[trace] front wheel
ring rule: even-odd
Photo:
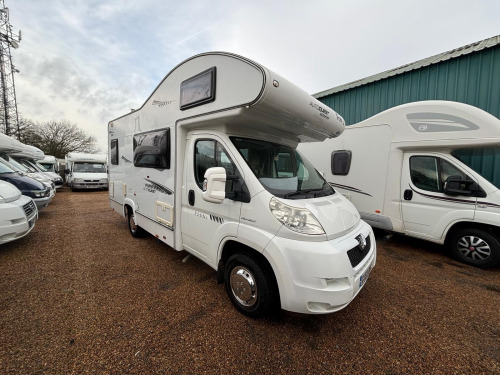
[[[132,236],[136,238],[140,237],[143,235],[144,231],[141,227],[137,225],[136,218],[134,211],[129,207],[127,211],[128,224],[129,230]]]
[[[500,261],[500,240],[492,234],[480,229],[461,229],[451,234],[448,242],[448,246],[454,258],[467,264],[481,268],[488,268],[496,266]]]
[[[239,311],[249,316],[255,317],[270,313],[278,306],[279,298],[276,285],[271,273],[270,267],[265,267],[252,258],[245,254],[236,254],[231,256],[228,260],[224,270],[224,275],[226,291],[231,301]]]

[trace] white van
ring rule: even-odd
[[[66,182],[72,191],[82,189],[82,190],[95,189],[108,189],[107,160],[107,154],[94,154],[71,152],[66,155],[65,160],[65,168]]]
[[[320,314],[337,311],[347,306],[363,287],[376,261],[376,245],[371,227],[361,220],[357,211],[349,201],[334,191],[308,161],[295,151],[299,142],[315,142],[340,135],[344,129],[344,120],[332,110],[283,78],[251,60],[229,53],[207,53],[192,57],[174,68],[163,80],[140,109],[109,122],[110,206],[128,219],[131,234],[135,237],[145,230],[177,251],[185,250],[199,258],[217,271],[217,280],[225,285],[230,301],[246,315],[259,315],[278,307],[294,312]]]
[[[38,213],[37,208],[32,199],[24,195],[13,185],[7,182],[0,180],[0,244],[6,243],[23,237],[29,233],[34,227],[35,223],[38,218]]]
[[[500,120],[477,108],[461,103],[441,101],[424,101],[402,105],[388,110],[357,124],[347,127],[342,137],[315,145],[302,145],[298,148],[323,172],[329,182],[353,203],[360,212],[362,218],[374,227],[396,232],[442,244],[446,244],[457,259],[474,266],[486,268],[496,266],[500,260],[500,157],[491,158],[495,153],[500,156]],[[466,154],[478,154],[474,163],[467,162]],[[487,167],[480,169],[473,165]]]

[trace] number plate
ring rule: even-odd
[[[359,280],[359,288],[363,287],[363,286],[366,282],[368,279],[372,269],[371,265],[361,276]]]

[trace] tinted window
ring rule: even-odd
[[[410,158],[410,171],[412,183],[417,187],[424,190],[435,192],[442,192],[444,184],[447,178],[451,176],[455,176],[460,178],[463,180],[469,180],[468,176],[449,162],[440,158],[428,156],[414,156]]]
[[[331,156],[331,171],[333,175],[346,175],[349,173],[352,155],[352,151],[341,150],[339,151],[334,151]]]
[[[134,166],[140,167],[166,169],[170,169],[170,129],[165,129],[165,130],[143,133],[135,135],[133,140],[134,158]]]
[[[226,175],[232,175],[236,174],[236,168],[228,153],[226,151],[222,145],[214,140],[198,140],[195,145],[194,165],[196,182],[200,188],[203,188],[204,176],[207,169],[213,167],[223,167],[226,171]],[[227,180],[226,183],[226,192],[232,192],[232,181]]]
[[[119,163],[119,156],[118,143],[118,139],[113,139],[115,140],[111,140],[110,147],[110,160],[112,165],[118,165]]]

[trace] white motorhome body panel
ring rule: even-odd
[[[249,257],[264,266],[266,276],[275,277],[283,308],[302,313],[329,313],[345,307],[361,289],[376,261],[376,244],[370,227],[362,221],[351,203],[328,188],[310,165],[300,178],[302,182],[316,177],[320,187],[308,190],[299,186],[298,172],[292,169],[291,176],[277,174],[279,157],[291,166],[302,163],[294,152],[283,145],[295,148],[299,142],[318,141],[341,134],[345,127],[343,119],[332,110],[284,79],[256,63],[242,57],[225,53],[211,53],[195,56],[179,65],[167,75],[141,108],[112,121],[108,124],[109,146],[110,206],[128,219],[132,235],[137,236],[136,224],[176,250],[187,250],[221,273],[230,272],[223,277],[230,286],[243,274],[234,265],[238,258]],[[268,165],[274,166],[275,175],[266,176],[268,180],[284,178],[296,181],[293,194],[280,193],[280,198],[266,189],[249,164],[249,157],[254,151],[255,142],[266,142]],[[238,189],[220,190],[206,198],[215,182],[207,173],[227,177],[226,183],[237,184]],[[285,212],[289,208],[303,228],[296,230],[281,221],[278,210]],[[237,148],[238,138],[248,138],[252,146]],[[307,266],[301,266],[301,259],[309,259]],[[209,189],[203,190],[205,178]]]
[[[15,153],[20,152],[23,150],[24,146],[22,143],[15,139],[2,133],[0,133],[0,151],[8,153],[17,152]]]
[[[483,110],[462,103],[442,101],[425,101],[406,104],[390,109],[352,126],[348,126],[341,138],[328,140],[319,145],[300,145],[298,149],[315,162],[337,189],[350,198],[365,220],[375,227],[391,230],[442,244],[449,240],[454,243],[467,243],[465,239],[457,237],[463,233],[469,233],[467,238],[473,238],[479,232],[490,241],[489,248],[498,250],[495,242],[487,237],[487,232],[500,233],[500,205],[498,187],[452,155],[454,151],[466,149],[486,149],[500,146],[500,120]],[[347,175],[333,175],[331,169],[331,156],[333,151],[348,150],[352,152],[351,167]],[[461,179],[463,187],[452,192],[445,192],[446,180],[453,175]],[[481,254],[467,255],[463,259],[470,258],[470,264],[485,266]],[[494,253],[490,258],[493,265],[500,255]],[[465,186],[474,186],[469,192]],[[458,247],[449,245],[452,250]],[[467,246],[462,252],[467,253]]]

